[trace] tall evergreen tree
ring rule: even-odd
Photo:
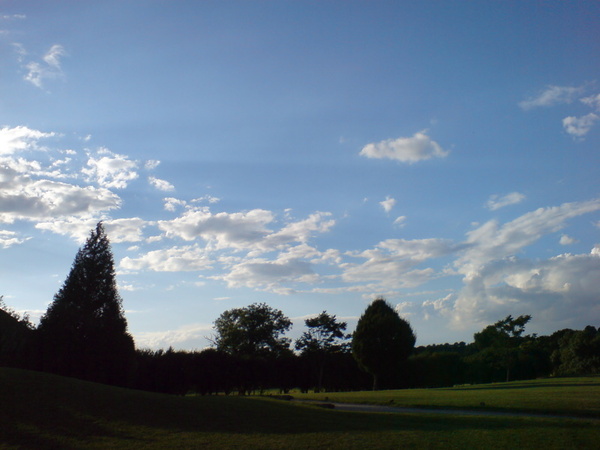
[[[395,386],[400,382],[401,370],[413,350],[416,338],[410,325],[407,321],[401,318],[383,298],[378,298],[371,303],[360,318],[353,336],[352,345],[352,352],[360,367],[373,376],[373,390],[379,389],[382,384]]]
[[[122,308],[122,300],[117,290],[114,267],[114,263],[109,241],[100,221],[92,232],[86,243],[77,253],[69,275],[41,320],[38,330],[42,352],[43,369],[64,375],[95,381],[114,384],[123,384],[126,380],[129,364],[133,360],[134,350],[133,338],[127,333],[127,324]]]

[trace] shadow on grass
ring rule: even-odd
[[[379,414],[335,411],[277,400],[254,397],[250,398],[230,396],[196,397],[177,397],[116,388],[33,372],[0,369],[0,419],[2,423],[0,438],[5,444],[35,448],[80,448],[92,441],[96,443],[116,439],[139,446],[152,441],[153,433],[171,434],[190,433],[295,435],[309,433],[340,433],[398,431],[406,430],[424,432],[474,430],[529,429],[533,424],[540,429],[557,427],[557,420],[425,415],[407,414]],[[562,422],[562,426],[577,426]]]

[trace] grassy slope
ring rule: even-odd
[[[594,448],[598,440],[598,424],[593,422],[546,419],[517,419],[495,418],[345,413],[261,398],[217,397],[176,397],[115,388],[40,373],[0,368],[0,448],[195,448],[199,447],[222,448],[396,448],[405,446],[423,448],[574,448]]]
[[[393,391],[361,392],[318,394],[294,394],[298,398],[324,400],[353,403],[367,403],[411,407],[481,409],[505,411],[510,410],[600,418],[600,377],[583,377],[579,378],[555,378],[540,380],[522,381],[450,388],[397,390]]]

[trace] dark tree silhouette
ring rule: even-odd
[[[399,316],[389,304],[382,298],[378,298],[371,303],[360,318],[353,336],[352,345],[352,353],[361,368],[373,376],[373,391],[381,387],[382,381],[387,384],[398,384],[401,371],[413,349],[416,339],[410,324]]]
[[[519,346],[523,342],[522,335],[526,325],[531,319],[531,315],[522,315],[516,318],[509,315],[506,318],[488,326],[480,332],[474,334],[474,341],[475,345],[480,351],[478,357],[490,360],[491,364],[506,370],[506,381],[510,380],[511,369],[517,360],[519,355]]]
[[[264,303],[256,303],[244,308],[236,308],[223,312],[213,324],[217,335],[214,341],[218,350],[233,355],[251,357],[280,356],[289,353],[290,339],[280,336],[291,327],[292,323],[281,311],[272,308]]]
[[[127,333],[127,323],[122,310],[122,301],[117,289],[114,268],[114,263],[109,241],[100,221],[92,232],[86,243],[77,253],[69,275],[41,320],[37,331],[43,355],[43,369],[61,374],[104,383],[125,384],[129,365],[134,356],[134,345],[132,337]]]
[[[350,345],[345,341],[351,337],[344,333],[347,326],[346,322],[338,322],[335,315],[331,316],[324,311],[316,317],[310,318],[305,320],[305,324],[308,328],[296,342],[295,347],[307,359],[311,359],[315,361],[317,366],[317,377],[316,390],[321,391],[323,384],[323,377],[328,358],[331,354],[348,351]]]

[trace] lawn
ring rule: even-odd
[[[547,448],[596,448],[600,432],[598,420],[582,420],[507,418],[402,414],[379,414],[349,413],[296,404],[268,398],[227,396],[187,397],[168,396],[111,387],[40,373],[0,368],[0,448],[315,448]]]
[[[600,418],[600,377],[581,377],[579,378],[551,378],[539,380],[510,382],[448,388],[396,390],[387,391],[311,394],[293,394],[297,398],[336,402],[363,403],[411,407],[511,411],[554,414]]]

